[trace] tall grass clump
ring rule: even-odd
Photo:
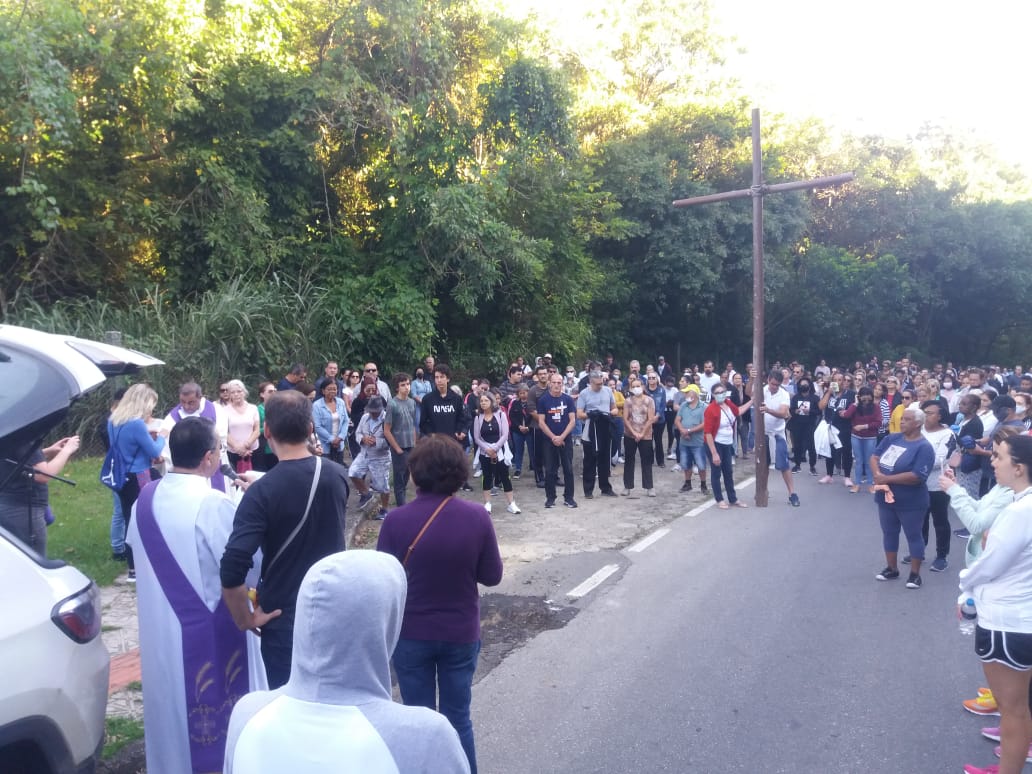
[[[65,300],[47,308],[28,300],[9,312],[6,323],[103,341],[107,332],[120,331],[122,345],[161,358],[167,365],[146,370],[138,378],[150,382],[160,395],[159,412],[176,404],[179,384],[196,380],[209,397],[215,397],[219,382],[239,377],[253,392],[261,380],[277,381],[295,361],[306,364],[314,379],[328,358],[348,364],[364,356],[362,342],[355,342],[336,333],[348,329],[350,312],[332,301],[325,289],[303,280],[292,284],[275,278],[258,283],[237,278],[186,302],[175,301],[159,288],[136,296],[130,305],[116,306],[100,299]],[[62,431],[80,434],[89,450],[99,450],[98,437],[106,419],[112,392],[123,380],[110,380],[108,386],[75,405]]]

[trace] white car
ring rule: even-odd
[[[110,657],[99,635],[101,628],[100,592],[90,579],[61,560],[43,558],[7,530],[0,528],[0,681],[0,770],[6,774],[45,774],[93,771],[103,747]],[[128,374],[161,361],[138,352],[93,341],[0,324],[0,459],[6,463],[0,476],[0,491],[24,458],[17,459],[27,443],[38,444],[64,418],[73,403],[115,375]]]

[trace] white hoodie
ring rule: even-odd
[[[406,706],[392,702],[389,660],[399,637],[407,590],[405,572],[395,557],[378,551],[360,550],[330,554],[311,567],[302,582],[297,600],[291,672],[288,683],[278,690],[251,693],[241,699],[234,708],[228,729],[225,774],[314,774],[318,772],[360,772],[367,774],[468,774],[469,766],[457,735],[444,716],[425,708]]]

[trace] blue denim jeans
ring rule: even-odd
[[[409,706],[423,706],[439,712],[446,717],[456,731],[470,765],[471,774],[476,774],[477,770],[473,729],[470,714],[471,688],[480,649],[480,642],[460,643],[427,640],[399,639],[393,655],[393,662],[403,703]]]
[[[874,485],[873,474],[870,468],[869,461],[876,448],[877,438],[861,438],[851,435],[851,444],[854,461],[854,471],[853,480],[855,485]]]
[[[110,541],[113,554],[120,554],[124,552],[125,548],[125,537],[126,529],[121,502],[117,492],[112,492],[113,500],[113,511],[111,519],[110,534]]]
[[[709,455],[708,447],[701,445],[691,447],[682,441],[679,447],[679,463],[682,469],[688,471],[693,464],[701,476],[703,476],[707,467],[707,459]]]
[[[734,445],[714,442],[720,461],[720,465],[711,465],[711,485],[716,502],[720,503],[724,500],[721,484],[722,479],[727,490],[728,502],[733,505],[737,502],[737,496],[734,487],[734,469],[732,463],[732,458],[734,450]]]
[[[524,454],[525,448],[532,459],[534,454],[533,449],[533,431],[523,434],[513,430],[510,438],[513,454],[513,466],[516,472],[522,472]]]

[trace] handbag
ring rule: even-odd
[[[114,492],[120,492],[124,485],[128,474],[127,465],[121,454],[117,452],[118,432],[115,437],[103,461],[99,476],[100,482]]]
[[[973,454],[963,454],[960,465],[960,469],[962,473],[972,473],[981,469],[981,461],[979,457]]]

